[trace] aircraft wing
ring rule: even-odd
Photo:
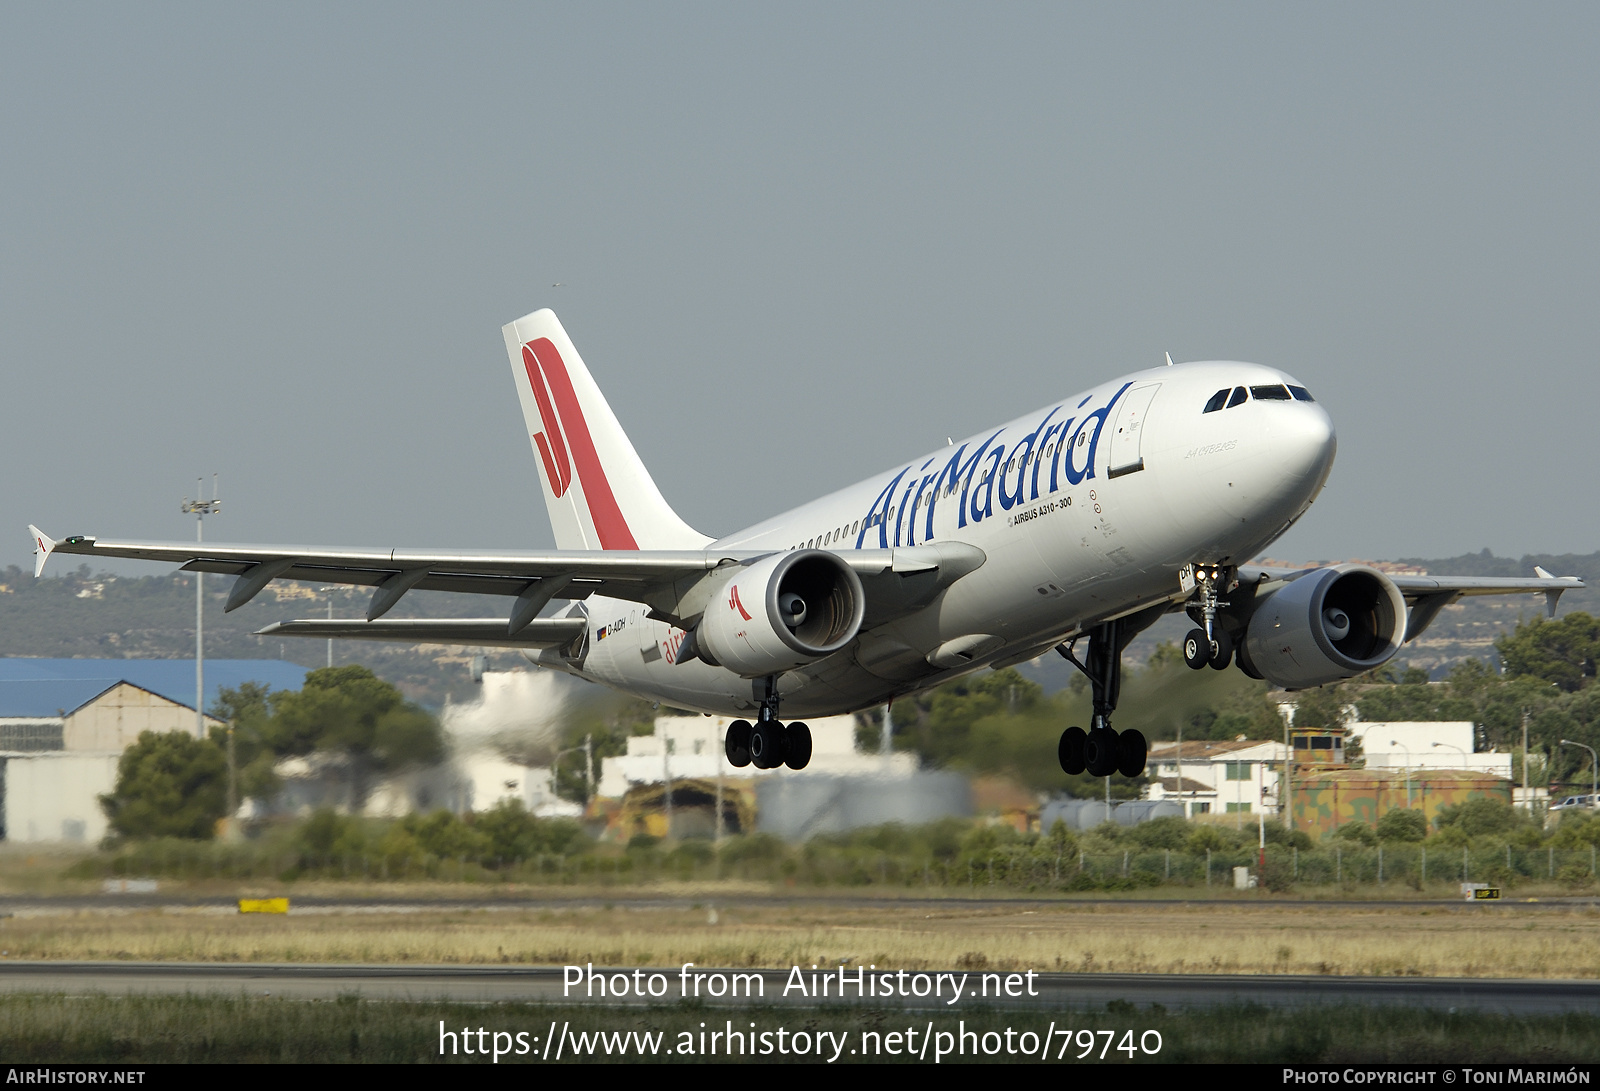
[[[770,554],[772,550],[435,551],[411,549],[360,549],[104,540],[89,536],[72,536],[56,541],[32,525],[37,576],[54,553],[174,563],[186,570],[235,576],[225,609],[234,610],[250,601],[275,579],[375,587],[366,622],[376,622],[412,589],[503,595],[516,598],[507,621],[498,623],[501,637],[517,637],[553,598],[583,599],[594,593],[649,605],[653,617],[688,626],[703,608],[715,581],[706,578],[723,566],[743,564]],[[838,553],[862,578],[870,621],[877,622],[921,607],[941,588],[980,566],[986,558],[981,550],[954,542],[884,550],[846,550]],[[299,629],[294,635],[345,635]],[[370,639],[379,630],[363,629]],[[393,634],[382,639],[407,639]]]
[[[1473,577],[1394,575],[1387,576],[1399,589],[1410,607],[1406,636],[1408,642],[1421,635],[1443,609],[1466,596],[1530,593],[1545,595],[1547,615],[1553,617],[1560,595],[1566,591],[1586,587],[1582,580],[1574,576],[1556,577],[1536,566],[1537,577]],[[1237,576],[1242,584],[1290,581],[1319,570],[1319,568],[1292,569],[1257,566],[1240,566]]]
[[[370,621],[331,619],[308,619],[273,623],[258,632],[264,636],[294,636],[520,648],[545,648],[561,646],[582,635],[588,622],[584,617],[566,618],[536,618],[513,635],[508,634],[506,620],[499,618],[467,619],[397,619]]]

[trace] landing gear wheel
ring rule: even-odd
[[[1183,656],[1186,663],[1191,669],[1199,670],[1205,667],[1209,661],[1211,650],[1210,643],[1203,629],[1195,628],[1186,635],[1183,645]]]
[[[742,768],[751,764],[752,758],[751,749],[752,725],[747,720],[735,720],[729,725],[725,737],[725,754],[729,763],[736,768]]]
[[[785,756],[784,763],[792,770],[804,770],[812,755],[812,737],[808,726],[802,722],[790,723],[785,732]]]
[[[1109,728],[1098,727],[1090,730],[1086,737],[1084,751],[1085,762],[1087,770],[1092,776],[1101,777],[1109,776],[1117,770],[1118,762],[1117,733]]]
[[[1234,641],[1225,630],[1217,629],[1210,645],[1210,654],[1209,665],[1214,669],[1219,671],[1227,669],[1232,660],[1234,649]]]
[[[773,769],[783,764],[785,747],[784,729],[782,724],[774,720],[764,720],[753,726],[750,744],[751,762],[757,769]]]
[[[1058,759],[1063,772],[1075,776],[1083,773],[1086,769],[1085,752],[1086,733],[1081,727],[1071,726],[1062,733],[1058,746]]]
[[[1136,728],[1118,733],[1116,748],[1118,757],[1117,772],[1130,779],[1143,775],[1148,749],[1145,737]]]

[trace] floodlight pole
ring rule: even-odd
[[[317,589],[327,595],[328,619],[332,622],[334,605],[332,593],[339,588],[335,586],[325,586]],[[333,650],[334,642],[331,636],[327,639],[327,649],[326,666],[331,669],[333,665]]]
[[[1462,755],[1463,761],[1463,769],[1470,771],[1470,763],[1463,748],[1457,747],[1451,744],[1439,742],[1432,742],[1433,748],[1444,747],[1455,750]]]
[[[1592,780],[1591,795],[1591,803],[1595,802],[1595,797],[1600,797],[1600,756],[1597,756],[1595,749],[1584,744],[1562,739],[1559,745],[1578,747],[1587,751],[1591,757]]]
[[[204,740],[203,629],[203,570],[195,569],[197,594],[196,601],[196,699],[195,703],[197,739]],[[192,501],[185,498],[180,510],[196,515],[197,544],[203,541],[203,519],[205,515],[214,514],[220,511],[218,480],[214,473],[213,496],[210,500],[201,500],[203,479],[197,479],[196,499]]]
[[[1391,746],[1398,746],[1406,753],[1406,776],[1407,808],[1410,809],[1412,804],[1411,773],[1410,768],[1411,760],[1408,747],[1404,744],[1399,743],[1397,740],[1391,740]]]
[[[1524,805],[1531,817],[1534,811],[1530,787],[1528,760],[1528,749],[1529,709],[1524,706],[1521,718],[1522,742]]]

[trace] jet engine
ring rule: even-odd
[[[865,600],[859,576],[835,554],[820,550],[795,550],[773,555],[737,571],[707,607],[695,634],[702,658],[750,678],[780,673],[840,650],[857,635],[864,615]]]
[[[1361,566],[1341,564],[1302,576],[1269,595],[1252,614],[1245,631],[1244,646],[1250,664],[1265,680],[1288,689],[1303,689],[1342,680],[1373,669],[1390,660],[1403,642],[1407,619],[1406,603],[1398,587],[1379,571]]]

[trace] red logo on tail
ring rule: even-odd
[[[542,433],[534,435],[554,496],[563,498],[572,483],[574,465],[602,550],[635,550],[639,548],[616,501],[565,365],[554,344],[546,337],[525,343],[522,350],[525,367],[549,439]]]
[[[572,473],[568,446],[561,432],[560,422],[554,411],[548,383],[530,344],[523,347],[522,353],[526,369],[542,421],[551,435],[548,443],[544,433],[538,433],[533,437],[539,451],[551,489],[557,498],[563,497],[570,485]]]
[[[730,609],[734,609],[747,621],[751,620],[752,616],[746,611],[741,602],[737,586],[733,586],[728,603]]]

